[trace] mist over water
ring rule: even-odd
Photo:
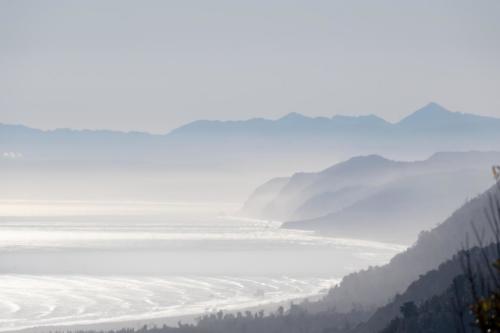
[[[384,263],[395,253],[403,249],[402,245],[315,236],[312,232],[279,229],[280,222],[247,219],[234,216],[239,206],[232,203],[211,204],[122,201],[23,201],[8,200],[0,202],[0,331],[46,325],[66,325],[152,318],[202,313],[219,309],[236,309],[313,295],[324,292],[347,273],[370,265]]]
[[[500,1],[402,1],[183,1],[23,1],[0,1],[0,152],[0,332],[31,333],[76,332],[304,333],[447,332],[474,330],[473,322],[483,329],[495,306],[483,306],[500,293],[482,272],[488,272],[495,281],[485,249],[464,248],[500,240],[500,201],[490,173],[500,183],[500,42]]]

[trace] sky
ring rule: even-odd
[[[245,119],[255,117],[278,118],[290,112],[297,112],[310,116],[356,115],[375,114],[391,121],[396,121],[431,101],[437,102],[451,110],[500,117],[500,0],[364,1],[257,0],[249,1],[190,0],[180,1],[130,1],[124,0],[52,1],[0,0],[0,122],[21,124],[46,129],[63,127],[96,129],[135,130],[163,133],[185,123],[199,119]]]

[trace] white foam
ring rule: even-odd
[[[46,276],[2,275],[0,279],[0,294],[1,304],[6,306],[11,310],[0,312],[0,331],[14,330],[38,326],[84,324],[193,314],[220,309],[234,309],[253,306],[313,295],[335,284],[338,280],[313,278],[307,279],[299,279],[287,277],[275,278],[256,277],[252,278],[230,277],[132,277],[122,276],[102,277],[80,276]],[[37,290],[33,297],[27,297],[25,290]],[[236,287],[228,289],[228,285]],[[184,297],[177,297],[180,293]]]
[[[220,210],[230,211],[230,204],[220,206],[186,203],[61,201],[63,202],[0,201],[0,254],[12,259],[14,269],[21,265],[16,259],[35,254],[34,261],[46,259],[56,253],[120,253],[138,248],[145,249],[147,261],[153,253],[161,253],[149,264],[169,266],[168,276],[94,275],[40,275],[0,274],[0,331],[12,330],[40,326],[83,324],[195,314],[218,309],[238,309],[313,295],[325,290],[337,282],[334,271],[345,272],[344,264],[357,256],[366,258],[365,264],[378,263],[406,247],[399,245],[340,238],[321,237],[310,232],[280,229],[280,222],[219,215]],[[295,256],[289,255],[290,250],[295,255],[306,256],[309,250],[312,256],[330,259],[339,252],[335,265],[340,266],[326,274],[323,269],[324,261],[318,260],[317,271],[310,271],[299,266],[302,271],[292,270],[298,266]],[[207,272],[186,276],[186,267],[176,264],[177,258],[183,254],[188,266],[190,258],[211,258],[215,262],[200,263],[218,269],[239,265],[238,270]],[[248,259],[276,260],[260,267],[257,273],[254,266],[241,260],[240,253]],[[217,267],[215,261],[227,253],[225,267]],[[163,255],[170,255],[170,262],[162,262]],[[129,256],[125,253],[126,265],[133,267],[134,263],[128,262]],[[307,257],[301,257],[304,265],[312,261]],[[276,249],[279,255],[269,259]],[[276,263],[283,264],[276,273]],[[239,269],[249,269],[243,276]],[[291,270],[282,273],[281,267]]]

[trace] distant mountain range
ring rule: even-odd
[[[355,157],[316,173],[296,173],[290,177],[276,178],[257,188],[242,207],[242,214],[253,217],[286,221],[284,227],[319,231],[341,237],[363,238],[397,242],[411,243],[416,237],[419,231],[428,229],[444,219],[450,212],[468,199],[485,190],[491,182],[490,167],[500,161],[500,153],[494,152],[435,153],[425,161],[404,162],[392,161],[377,155]]]
[[[242,121],[216,121],[202,120],[193,122],[173,130],[169,134],[159,135],[137,132],[121,132],[102,130],[82,130],[60,129],[44,131],[18,125],[0,124],[0,152],[16,152],[28,159],[113,159],[132,160],[144,157],[156,160],[168,160],[174,158],[192,162],[192,153],[204,157],[203,161],[212,160],[235,161],[241,158],[246,160],[274,156],[294,161],[301,164],[300,160],[314,157],[322,161],[327,153],[329,161],[338,157],[344,158],[358,154],[378,153],[388,155],[399,153],[408,155],[424,153],[428,155],[436,151],[473,149],[484,150],[497,148],[492,140],[500,138],[500,119],[449,111],[435,103],[430,103],[397,123],[390,123],[374,115],[356,117],[340,116],[311,118],[297,113],[292,113],[276,120],[258,118]],[[312,167],[315,163],[303,163]]]
[[[430,103],[396,123],[390,123],[375,115],[361,116],[344,116],[338,115],[330,118],[324,117],[309,117],[296,113],[291,113],[276,120],[257,118],[244,121],[216,121],[202,120],[193,122],[172,131],[169,135],[176,136],[198,134],[224,135],[231,134],[246,134],[250,133],[277,136],[288,132],[294,135],[301,135],[305,133],[326,134],[330,135],[341,134],[367,135],[371,133],[382,134],[389,134],[384,131],[390,130],[393,134],[406,134],[410,136],[417,135],[423,132],[435,131],[458,132],[465,135],[464,131],[471,133],[481,130],[495,131],[500,125],[500,119],[458,112],[452,112],[435,103]],[[411,129],[413,134],[406,131]]]
[[[122,132],[102,130],[83,130],[61,129],[45,131],[18,125],[0,124],[0,182],[19,199],[29,192],[38,197],[53,193],[53,197],[67,197],[72,190],[78,191],[73,197],[110,193],[106,197],[120,196],[132,198],[141,190],[146,198],[166,197],[173,198],[182,190],[188,193],[180,199],[194,195],[199,200],[218,198],[226,200],[242,200],[255,184],[279,174],[287,175],[298,170],[316,170],[354,156],[376,154],[399,160],[423,159],[438,151],[497,150],[500,139],[500,119],[448,111],[434,102],[420,109],[397,123],[390,123],[374,115],[356,117],[340,116],[314,118],[292,113],[276,120],[258,118],[241,121],[216,121],[202,120],[193,122],[162,135],[134,132]],[[311,218],[309,211],[327,201],[332,202],[334,196],[341,196],[347,201],[338,203],[344,207],[368,189],[355,187],[343,189],[346,193],[328,193],[304,205],[298,218]],[[89,175],[89,169],[99,174],[99,182],[93,182],[94,188],[88,189],[88,179],[97,179]],[[59,176],[67,178],[56,184],[53,180]],[[156,178],[143,176],[152,172],[156,173]],[[47,172],[57,174],[48,177]],[[197,188],[192,192],[188,187]]]

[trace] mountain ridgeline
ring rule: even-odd
[[[387,157],[408,160],[422,159],[438,151],[495,150],[500,139],[500,119],[449,111],[432,102],[397,123],[390,123],[374,115],[354,117],[346,116],[320,117],[313,118],[294,113],[275,120],[257,118],[243,121],[221,121],[199,120],[173,130],[169,133],[156,135],[139,132],[122,132],[103,130],[76,130],[70,129],[40,130],[18,125],[0,124],[0,180],[13,197],[24,198],[30,192],[30,199],[66,198],[116,198],[150,200],[174,199],[179,200],[242,200],[255,185],[276,175],[286,175],[298,170],[317,170],[327,165],[359,155],[380,154]],[[326,202],[335,202],[343,208],[364,193],[371,190],[360,185],[338,192],[326,193],[305,205],[301,213],[293,218],[304,219],[314,218],[307,212]],[[96,179],[90,189],[88,179]],[[214,194],[214,187],[220,189]],[[148,173],[156,177],[146,177]],[[35,189],[29,184],[37,184]],[[335,200],[338,195],[343,200]]]
[[[500,185],[496,184],[485,192],[467,202],[443,222],[429,231],[421,232],[416,243],[405,251],[397,255],[386,265],[372,268],[346,276],[338,286],[332,289],[325,299],[325,303],[339,310],[348,310],[357,305],[365,307],[378,307],[384,305],[397,294],[402,292],[415,280],[421,275],[437,267],[462,249],[468,247],[480,245],[474,237],[474,228],[484,235],[482,241],[486,244],[496,241],[495,235],[487,218],[490,213],[491,202],[499,202],[500,194]],[[498,218],[498,207],[493,214],[494,218]]]
[[[60,129],[44,131],[18,125],[0,124],[0,152],[19,152],[26,159],[54,159],[135,160],[146,157],[152,160],[167,161],[174,157],[180,162],[190,161],[190,154],[196,153],[215,161],[223,155],[228,158],[228,150],[236,155],[234,161],[240,158],[266,157],[270,154],[283,157],[287,156],[296,162],[307,157],[329,155],[330,160],[349,155],[376,152],[386,155],[400,154],[407,155],[410,150],[414,156],[428,155],[437,150],[464,150],[471,149],[488,150],[496,148],[493,140],[500,138],[500,119],[450,111],[435,103],[430,103],[396,123],[390,123],[374,115],[353,117],[348,116],[318,117],[314,118],[292,113],[276,120],[258,118],[241,121],[221,121],[199,120],[180,127],[166,134],[156,135],[139,132],[120,132],[104,130],[82,130]],[[432,142],[432,147],[425,146]]]
[[[436,153],[424,161],[404,162],[392,161],[377,155],[362,156],[353,158],[316,173],[297,173],[289,177],[273,179],[256,189],[243,206],[241,213],[252,217],[285,221],[284,227],[319,231],[339,237],[347,237],[396,242],[412,243],[420,231],[429,229],[447,217],[449,213],[466,201],[487,189],[491,182],[491,177],[488,171],[493,164],[500,160],[500,153],[492,152],[457,152],[453,153]]]

